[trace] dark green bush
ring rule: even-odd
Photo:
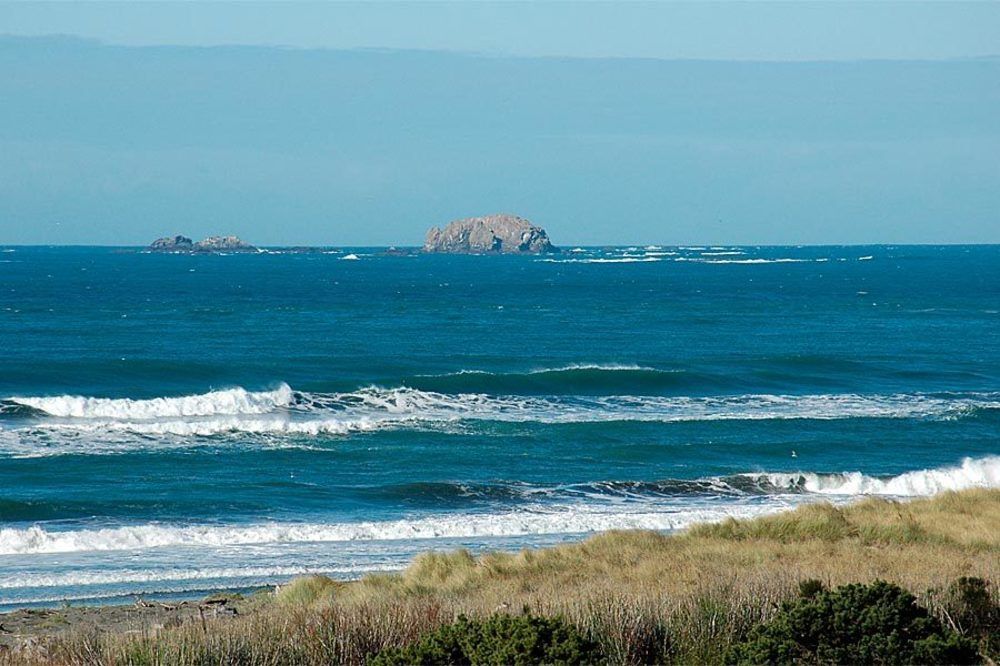
[[[983,654],[996,660],[1000,653],[1000,604],[992,598],[989,583],[984,579],[972,577],[961,577],[949,587],[944,599],[944,607],[948,617],[958,630],[967,636],[979,640]]]
[[[527,615],[517,616],[502,614],[482,620],[459,618],[455,623],[441,627],[410,646],[385,650],[376,656],[371,663],[380,666],[423,665],[509,665],[524,666],[538,664],[595,664],[602,661],[598,646],[562,619]]]
[[[882,581],[867,585],[856,584],[816,592],[813,596],[785,603],[775,617],[753,630],[745,642],[731,647],[726,656],[726,663],[745,664],[831,663],[844,664],[972,664],[980,662],[975,642],[943,626],[941,622],[917,604],[914,596],[899,587]]]
[[[816,579],[807,579],[799,582],[799,596],[805,598],[812,598],[825,590],[824,584],[820,581]]]

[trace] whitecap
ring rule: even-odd
[[[791,258],[775,258],[771,259],[761,258],[733,259],[712,259],[689,257],[678,257],[673,261],[682,262],[688,262],[708,264],[770,264],[793,263],[807,263],[813,261],[809,259]]]
[[[867,495],[902,497],[929,496],[945,490],[1000,487],[1000,457],[992,456],[978,459],[966,458],[959,466],[913,471],[888,478],[878,478],[855,472],[841,474],[797,473],[758,473],[741,475],[792,494],[773,496],[763,503],[731,503],[723,505],[688,505],[651,500],[628,505],[617,502],[530,505],[521,509],[485,514],[446,514],[392,520],[328,523],[272,522],[225,525],[214,524],[176,525],[160,523],[67,529],[50,529],[40,526],[0,529],[0,555],[143,550],[153,548],[201,546],[218,547],[278,543],[305,543],[431,540],[445,538],[473,538],[590,533],[618,529],[674,530],[729,518],[751,518],[780,511],[818,496],[844,500]]]
[[[150,399],[102,398],[67,395],[46,397],[11,397],[10,401],[42,411],[52,416],[82,418],[154,419],[164,417],[202,416],[269,413],[280,407],[286,407],[291,404],[293,397],[291,388],[286,384],[281,384],[276,390],[252,393],[241,387],[202,394],[177,397],[159,397]]]
[[[254,393],[239,389],[194,396],[145,400],[89,398],[17,398],[19,402],[44,411],[42,415],[6,421],[0,428],[0,453],[16,456],[59,455],[69,453],[114,453],[145,448],[216,445],[232,433],[241,446],[268,447],[296,446],[311,438],[396,429],[454,431],[485,421],[546,424],[629,422],[743,421],[804,419],[827,420],[862,418],[905,419],[952,419],[972,415],[983,409],[1000,409],[1000,393],[930,394],[855,394],[692,396],[619,395],[605,396],[531,396],[432,392],[407,387],[387,388],[373,386],[345,393],[297,393],[285,385],[275,391]],[[653,370],[637,366],[585,366],[534,370],[553,373],[591,368],[609,372]]]
[[[821,474],[808,472],[747,475],[764,480],[778,488],[798,488],[808,492],[826,495],[884,495],[900,497],[926,496],[945,491],[953,491],[976,487],[991,488],[1000,487],[1000,456],[991,456],[983,458],[965,458],[959,466],[913,471],[887,478],[872,477],[856,471],[836,474]]]
[[[542,259],[537,261],[548,263],[570,263],[593,264],[635,263],[657,262],[662,260],[658,257],[639,255],[635,256],[609,257],[581,259]]]
[[[0,555],[136,550],[177,546],[205,546],[216,547],[276,543],[303,543],[430,540],[445,538],[473,538],[560,534],[580,534],[619,529],[675,530],[697,523],[722,520],[729,517],[751,517],[779,510],[783,506],[737,505],[727,507],[656,510],[651,507],[629,512],[618,506],[598,507],[578,505],[558,507],[543,507],[489,514],[461,514],[437,515],[411,519],[334,523],[306,523],[274,522],[243,525],[171,525],[159,523],[101,528],[52,530],[39,526],[0,529]]]

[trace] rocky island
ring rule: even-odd
[[[559,251],[550,241],[545,230],[518,216],[507,214],[497,214],[456,220],[441,229],[435,226],[428,230],[423,248],[423,252],[434,253],[481,254],[531,254],[554,253]]]
[[[243,241],[236,236],[212,236],[197,242],[191,241],[193,239],[180,235],[165,237],[156,240],[147,247],[147,251],[166,253],[202,253],[257,252],[258,248]]]

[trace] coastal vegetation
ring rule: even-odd
[[[615,664],[668,663],[751,663],[797,659],[806,663],[844,660],[864,662],[996,662],[1000,619],[1000,489],[974,489],[905,503],[873,498],[847,506],[814,504],[768,517],[703,525],[674,536],[642,531],[605,533],[571,545],[512,553],[425,553],[402,573],[373,575],[348,584],[319,576],[296,580],[276,591],[258,594],[239,603],[240,616],[113,632],[77,627],[46,636],[4,654],[9,663],[116,664],[224,664],[435,663],[434,654],[477,663],[511,663],[515,643],[553,663],[591,660]]]

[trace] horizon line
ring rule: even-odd
[[[283,52],[317,52],[391,55],[395,54],[444,55],[475,59],[600,61],[673,62],[696,63],[770,64],[800,65],[805,64],[866,63],[956,63],[990,61],[1000,61],[1000,52],[989,54],[941,57],[879,57],[786,59],[747,57],[720,58],[702,57],[666,57],[623,55],[524,54],[453,49],[431,49],[392,47],[374,45],[349,47],[321,46],[306,46],[276,43],[246,42],[228,42],[193,44],[174,43],[132,44],[72,33],[48,33],[24,34],[0,32],[0,40],[32,42],[60,41],[107,48],[136,49],[192,49],[199,50],[234,49],[256,49]]]
[[[1000,240],[989,242],[899,242],[799,243],[743,243],[721,242],[695,242],[673,243],[644,241],[627,243],[567,243],[553,246],[560,250],[567,248],[625,248],[647,246],[684,249],[709,247],[762,248],[852,247],[987,247],[1000,246]],[[264,249],[288,249],[292,248],[323,249],[351,249],[374,248],[419,249],[424,245],[390,244],[376,244],[372,245],[360,244],[263,244],[255,245],[251,243],[252,247]],[[139,244],[43,243],[0,243],[0,248],[87,248],[142,249],[148,248],[150,244]],[[453,253],[474,256],[526,256],[543,253]],[[162,252],[159,254],[181,254],[200,255],[229,253],[223,251],[219,252]],[[254,254],[243,251],[230,254]],[[449,254],[437,252],[431,254]]]

